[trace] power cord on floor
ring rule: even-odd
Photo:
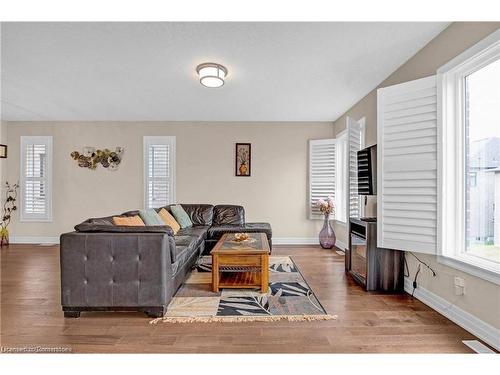
[[[405,270],[404,276],[406,277],[410,277],[410,273],[408,264],[406,258],[405,254],[403,257],[404,260]]]
[[[421,264],[423,265],[431,271],[433,275],[433,277],[436,277],[436,272],[426,263],[419,259],[416,255],[411,252],[407,252],[411,255]]]
[[[417,270],[413,280],[412,286],[413,288],[411,295],[413,299],[413,296],[418,284],[417,283],[418,276],[421,270],[422,265],[424,266],[431,271],[433,277],[436,277],[436,273],[433,268],[426,263],[424,262],[411,252],[405,252],[404,259],[406,270],[406,272],[405,276],[409,278],[410,274],[408,264],[406,258],[406,253],[410,254],[411,255],[419,262]]]
[[[417,279],[421,269],[421,265],[419,263],[413,282],[413,289],[411,295],[412,299],[414,297],[414,293],[417,287]]]

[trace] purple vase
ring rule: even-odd
[[[325,214],[323,227],[319,234],[319,241],[322,248],[327,249],[332,249],[334,246],[336,241],[336,237],[333,229],[331,225],[330,226],[329,215]]]

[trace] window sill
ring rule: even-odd
[[[23,217],[25,218],[20,218],[20,220],[18,220],[22,223],[38,223],[36,222],[45,223],[49,223],[53,221],[52,218],[29,218]]]
[[[494,269],[495,266],[491,269],[480,266],[476,260],[472,257],[466,255],[454,257],[455,258],[439,255],[437,257],[439,263],[443,264],[477,277],[493,283],[500,286],[500,272],[497,265],[497,270]]]

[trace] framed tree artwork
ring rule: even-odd
[[[247,177],[251,176],[251,143],[236,143],[235,154],[235,175],[242,177]]]

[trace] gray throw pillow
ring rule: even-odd
[[[186,212],[181,205],[174,205],[170,207],[172,213],[176,220],[179,224],[181,228],[187,228],[193,226],[193,224],[189,216]]]
[[[161,218],[158,214],[154,209],[149,209],[145,210],[139,210],[139,215],[144,222],[145,226],[164,226],[165,224]]]

